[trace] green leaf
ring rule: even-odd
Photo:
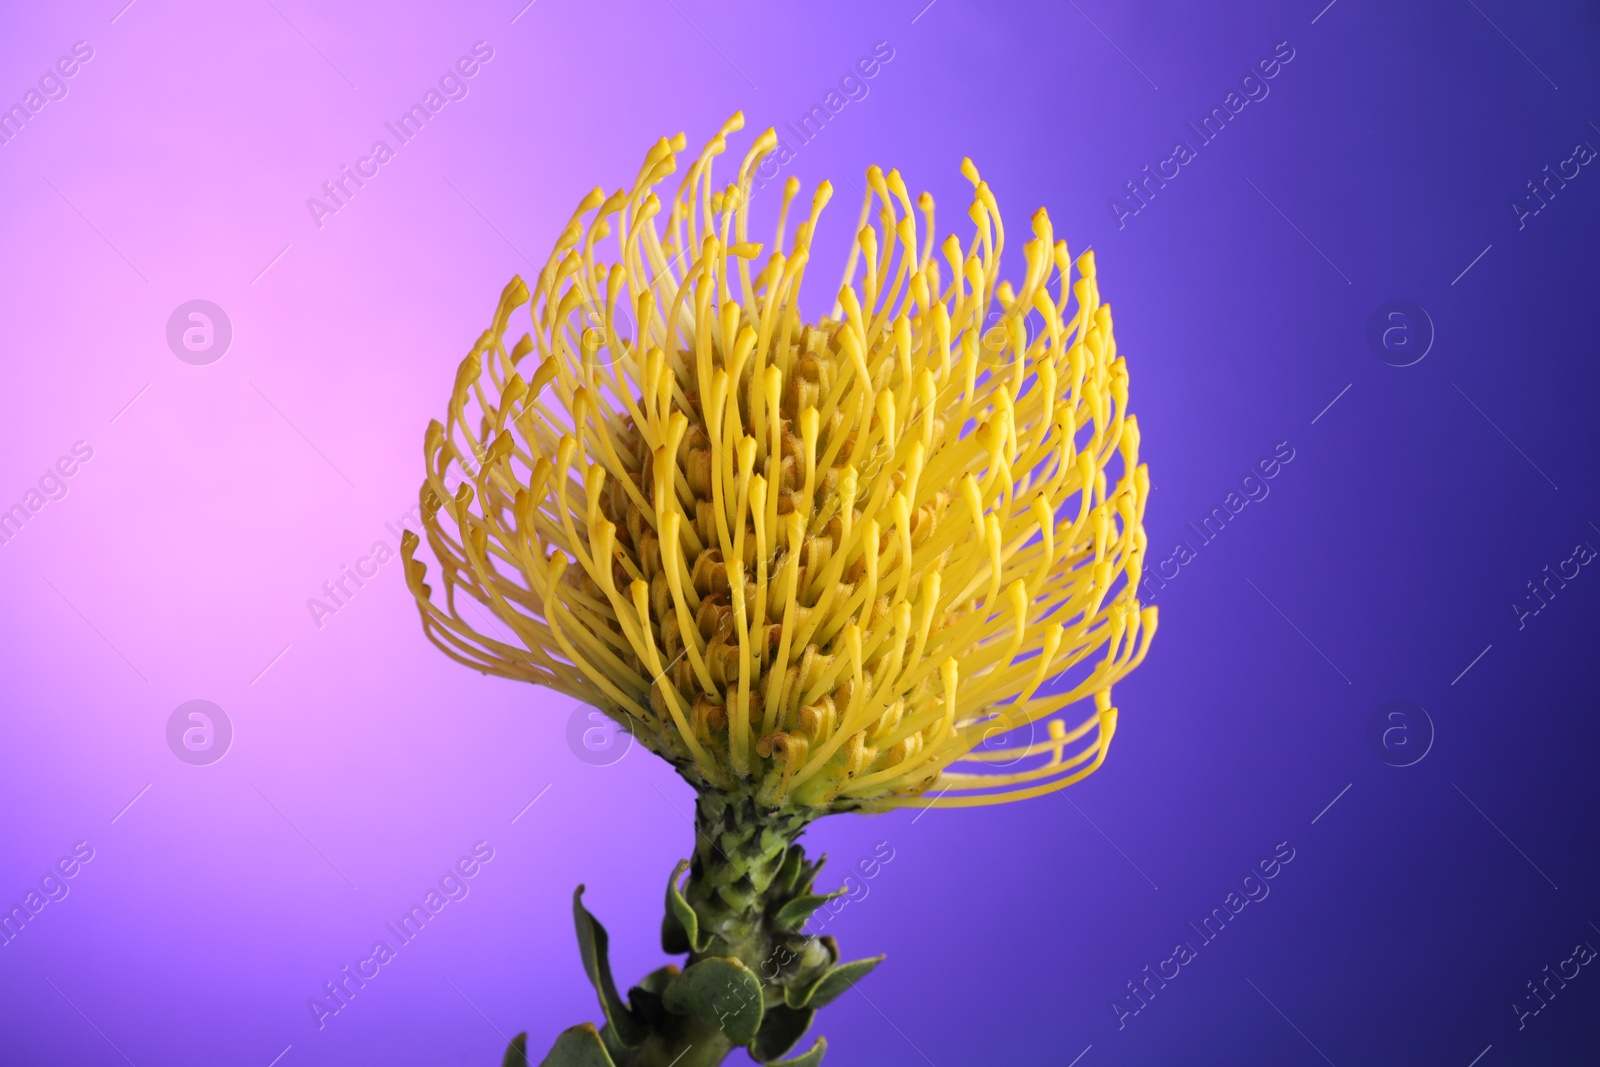
[[[803,895],[792,898],[779,908],[775,917],[777,923],[797,932],[801,930],[814,912],[827,902],[840,896],[847,892],[847,888],[842,888],[832,893],[821,895]]]
[[[787,849],[773,882],[773,891],[780,897],[785,897],[793,894],[805,859],[803,849],[797,846],[793,846]]]
[[[737,959],[712,957],[693,964],[667,986],[662,996],[663,1002],[668,1010],[680,1015],[694,1015],[723,1031],[735,1045],[746,1045],[755,1038],[763,1018],[762,988],[756,975]]]
[[[580,884],[576,889],[573,900],[574,916],[580,950],[586,974],[597,992],[603,1012],[613,1034],[624,1047],[632,1048],[642,1044],[648,1035],[647,1028],[632,1014],[619,995],[613,979],[608,958],[608,936],[603,926],[582,905],[582,896],[585,887]]]
[[[773,1067],[818,1067],[828,1046],[824,1037],[818,1037],[810,1050],[804,1054],[796,1058],[779,1061],[770,1061]]]
[[[666,987],[681,973],[680,968],[672,964],[668,964],[646,975],[639,983],[637,988],[641,988],[648,992],[659,995],[663,993]]]
[[[792,1007],[809,1006],[819,1009],[829,1004],[877,967],[886,956],[880,955],[875,957],[854,961],[831,968],[817,981],[789,1002]]]
[[[815,1011],[809,1007],[797,1009],[780,1004],[767,1011],[760,1029],[750,1047],[750,1055],[759,1062],[770,1063],[790,1050],[798,1041],[811,1024]]]
[[[607,1052],[594,1025],[586,1022],[565,1030],[558,1038],[550,1053],[541,1061],[540,1067],[615,1067],[614,1060]]]
[[[680,969],[674,965],[668,965],[652,972],[629,990],[628,1001],[633,1014],[646,1026],[654,1029],[666,1013],[661,995],[667,985],[679,975]]]
[[[690,866],[690,861],[681,860],[672,872],[666,891],[666,913],[663,920],[661,940],[664,952],[673,953],[703,952],[710,946],[709,934],[703,944],[700,940],[697,915],[682,893],[679,886],[684,873]]]
[[[512,1039],[503,1058],[502,1067],[528,1067],[526,1051],[527,1041],[527,1035],[524,1031]]]
[[[795,887],[795,892],[802,895],[810,894],[816,878],[827,861],[827,854],[820,854],[815,862],[802,862]]]
[[[609,1025],[604,1025],[599,1030],[599,1037],[604,1048],[613,1061],[627,1064],[632,1051],[621,1043],[617,1038],[615,1030]]]
[[[791,839],[780,827],[772,826],[762,828],[759,838],[759,849],[763,855],[770,855],[782,849],[786,849]]]
[[[682,924],[669,908],[663,916],[660,934],[662,950],[667,953],[676,955],[690,953],[693,947]]]

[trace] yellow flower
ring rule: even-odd
[[[654,186],[676,170],[683,134],[654,145],[631,188],[585,196],[530,290],[519,277],[506,286],[492,323],[461,364],[446,419],[426,431],[425,529],[446,589],[436,604],[408,533],[405,568],[429,637],[450,656],[478,670],[549,687],[605,710],[700,788],[747,796],[759,809],[807,815],[902,805],[971,806],[1034,796],[1077,782],[1102,764],[1118,719],[1110,688],[1144,658],[1157,618],[1135,598],[1146,547],[1142,521],[1149,485],[1108,306],[1099,299],[1092,251],[1073,262],[1042,209],[1033,216],[1020,286],[998,280],[1005,233],[994,196],[969,159],[960,168],[973,187],[971,243],[949,236],[935,251],[932,197],[910,198],[898,172],[873,168],[833,313],[809,324],[798,306],[815,230],[833,189],[824,181],[787,244],[787,216],[799,182],[788,179],[770,247],[748,234],[753,171],[777,140],[770,129],[754,141],[731,185],[714,184],[711,163],[744,120],[736,114],[694,160],[663,218]],[[507,347],[506,333],[519,306],[530,303],[531,332]],[[1034,739],[1005,749],[983,744],[1011,729]],[[1094,708],[1074,723],[1060,714],[1089,696]]]

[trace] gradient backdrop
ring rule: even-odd
[[[1041,204],[1076,251],[1092,244],[1116,319],[1156,490],[1147,515],[1162,627],[1147,664],[1117,691],[1123,722],[1106,768],[1069,792],[993,810],[828,819],[807,838],[839,865],[892,853],[830,927],[850,957],[888,952],[889,962],[819,1019],[834,1065],[1111,1064],[1590,1064],[1600,1056],[1600,871],[1595,699],[1600,503],[1595,419],[1600,17],[1591,3],[1164,2],[719,4],[703,0],[330,3],[313,0],[72,0],[0,14],[0,104],[20,103],[0,150],[0,504],[29,516],[0,549],[0,904],[44,903],[0,951],[0,1063],[94,1065],[496,1064],[508,1036],[526,1028],[541,1054],[560,1028],[599,1014],[579,969],[568,905],[576,882],[612,933],[617,974],[631,981],[655,966],[664,874],[691,846],[691,791],[650,755],[573,738],[570,701],[456,667],[424,641],[397,562],[384,563],[337,615],[316,620],[306,601],[393,535],[416,500],[423,433],[510,274],[534,271],[584,190],[630,182],[649,143],[682,128],[696,146],[737,108],[752,132],[808,113],[873,49],[892,56],[783,172],[837,185],[822,254],[842,248],[866,165],[896,166],[966,235],[963,154],[977,161],[1018,233]],[[307,1004],[476,843],[493,855],[420,937],[320,1028]],[[493,57],[337,214],[317,219],[308,205],[477,44]],[[194,765],[167,733],[176,708],[209,700],[232,726]],[[232,339],[195,354],[168,342],[168,319],[193,299],[220,307]],[[1275,853],[1277,876],[1208,943],[1197,927]],[[1238,90],[1239,111],[1209,144],[1189,128]],[[1273,454],[1293,456],[1247,501],[1240,480]],[[1209,542],[1188,525],[1232,501],[1238,512]],[[1277,52],[1274,78],[1239,83]]]

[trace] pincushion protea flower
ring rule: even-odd
[[[1099,299],[1092,251],[1072,260],[1043,210],[1034,215],[1019,287],[998,279],[1005,232],[993,194],[968,160],[974,239],[934,241],[932,197],[910,198],[899,174],[873,168],[833,313],[808,323],[799,296],[819,218],[833,191],[824,181],[786,243],[797,180],[786,181],[770,249],[748,234],[754,170],[777,140],[770,128],[749,147],[733,184],[716,186],[711,163],[744,120],[736,114],[693,160],[664,218],[654,187],[675,170],[684,135],[656,142],[630,188],[584,197],[531,289],[518,277],[505,288],[492,322],[460,365],[446,418],[426,431],[425,529],[446,590],[437,604],[408,533],[405,568],[429,638],[449,656],[478,670],[553,688],[606,712],[677,769],[698,792],[696,853],[669,880],[663,947],[690,955],[688,968],[656,971],[622,1001],[610,978],[603,930],[574,898],[580,943],[608,1022],[601,1035],[585,1024],[565,1033],[547,1063],[716,1064],[736,1044],[769,1062],[792,1046],[822,1005],[877,963],[839,964],[835,944],[799,932],[822,897],[796,839],[810,821],[829,812],[984,805],[1040,795],[1077,782],[1101,766],[1118,722],[1110,688],[1144,658],[1157,618],[1135,598],[1146,544],[1141,522],[1149,488],[1108,306]],[[510,633],[486,633],[462,613],[461,593],[487,608]],[[512,315],[527,303],[533,330],[507,346]],[[1026,727],[1030,741],[997,750],[983,742]],[[1086,697],[1094,709],[1075,723],[1060,716]],[[819,1044],[796,1064],[820,1061]]]

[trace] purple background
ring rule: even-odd
[[[0,552],[0,903],[13,904],[78,840],[96,855],[0,954],[0,1062],[24,1064],[497,1064],[506,1036],[527,1028],[537,1048],[598,1010],[578,966],[567,902],[577,881],[612,932],[617,974],[630,982],[663,961],[655,941],[665,872],[690,846],[690,790],[643,751],[594,767],[569,751],[565,698],[461,669],[426,644],[395,561],[319,629],[305,604],[415,502],[424,429],[509,275],[535,269],[584,190],[629,182],[653,139],[683,129],[696,146],[735,108],[754,131],[801,115],[881,40],[894,57],[785,172],[836,183],[822,260],[842,245],[866,165],[893,166],[939,201],[942,229],[967,233],[960,156],[976,160],[1018,234],[1040,204],[1075,250],[1094,245],[1156,488],[1147,519],[1154,564],[1185,538],[1199,551],[1158,596],[1163,627],[1145,666],[1117,690],[1122,728],[1105,769],[1068,793],[991,810],[825,820],[807,839],[843,868],[887,841],[895,857],[830,925],[849,957],[888,952],[888,964],[819,1018],[833,1064],[1592,1064],[1600,1038],[1600,976],[1586,968],[1519,1032],[1513,1001],[1600,929],[1594,669],[1600,579],[1585,569],[1520,628],[1512,603],[1584,541],[1598,546],[1595,324],[1600,178],[1589,165],[1521,228],[1510,204],[1581,141],[1600,146],[1594,5],[1173,3],[753,5],[663,0],[600,7],[555,0],[418,4],[117,0],[9,7],[0,36],[0,104],[18,99],[80,39],[95,55],[0,153],[0,507],[10,507],[81,439],[95,454]],[[495,850],[470,889],[319,1031],[306,1003],[478,840]],[[427,128],[319,230],[304,203],[480,39],[495,55]],[[1257,101],[1119,229],[1107,200],[1159,159],[1281,41],[1295,52]],[[1122,1029],[1112,1004],[1282,841],[1295,860]],[[1438,337],[1420,364],[1390,367],[1366,342],[1368,316],[1391,298],[1424,306]],[[1426,707],[1438,736],[1421,763],[1391,767],[1367,743],[1368,718],[1391,698]],[[190,767],[166,746],[167,717],[192,698],[224,707],[236,736],[220,763]],[[166,346],[168,315],[195,297],[224,307],[235,337],[219,363],[189,366]],[[1212,544],[1188,529],[1282,441],[1296,457]]]

